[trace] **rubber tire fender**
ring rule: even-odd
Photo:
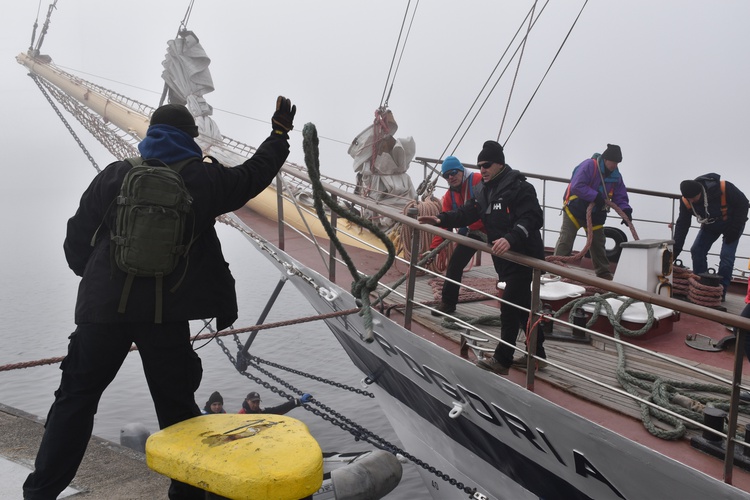
[[[607,259],[611,262],[618,262],[622,251],[620,244],[629,240],[628,239],[626,233],[616,227],[604,226],[605,239],[614,241],[614,248],[606,248],[605,252]],[[586,257],[590,258],[590,252],[586,252]],[[608,244],[605,241],[605,246]]]

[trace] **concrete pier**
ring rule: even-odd
[[[150,470],[145,463],[145,455],[101,438],[92,436],[83,461],[71,486],[60,498],[95,500],[123,500],[166,499],[170,482],[168,478]],[[43,421],[34,416],[16,409],[0,404],[0,478],[3,484],[3,500],[21,500],[23,496],[21,486],[27,475],[32,469],[37,450],[43,434]]]

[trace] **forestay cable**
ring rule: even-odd
[[[400,65],[414,18],[419,4],[419,0],[417,0],[407,32],[404,38],[403,46],[401,43],[401,38],[403,34],[411,3],[411,0],[410,0],[407,5],[399,34],[394,51],[393,57],[391,63],[381,99],[380,104],[381,109],[388,107],[388,102],[394,85],[396,74]],[[399,47],[401,44],[401,52],[398,58],[398,62],[394,70],[394,62],[396,59],[396,55],[399,51]],[[391,81],[391,75],[393,72],[393,78]]]

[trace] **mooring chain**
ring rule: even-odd
[[[359,388],[354,387],[315,375],[304,372],[269,361],[263,359],[244,352],[244,346],[237,335],[232,335],[238,348],[238,360],[234,362],[236,367],[238,367],[237,361],[241,361],[248,364],[255,362],[254,367],[261,369],[255,365],[261,363],[276,368],[304,377],[336,387],[374,399],[374,394]],[[279,379],[280,383],[284,383],[283,381]],[[240,355],[243,359],[239,359]]]
[[[358,424],[313,397],[310,402],[301,406],[315,415],[348,432],[357,440],[361,440],[369,443],[378,448],[394,454],[399,454],[418,466],[419,466],[471,496],[476,493],[476,489],[467,486],[418,458]],[[301,391],[272,373],[259,366],[257,357],[245,354],[248,364],[294,393],[301,395]],[[293,397],[277,387],[273,386],[268,382],[243,370],[241,374],[270,391],[288,399]],[[216,337],[217,342],[233,366],[237,367],[237,361],[221,339]],[[235,334],[234,338],[241,352],[244,347]],[[262,361],[267,364],[284,369],[286,368],[266,361]],[[374,397],[370,392],[360,391],[364,394]],[[314,408],[312,404],[316,405],[324,411]],[[333,383],[338,386],[343,384]],[[354,392],[360,392],[357,388]],[[298,374],[307,375],[300,372]]]
[[[338,382],[291,368],[269,361],[250,355],[245,355],[251,360],[257,363],[262,363],[275,368],[281,369],[300,376],[308,378],[312,380],[320,382],[371,398],[376,397],[372,393],[359,388],[354,387]]]

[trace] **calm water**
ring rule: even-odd
[[[4,327],[0,365],[65,355],[68,335],[74,328],[73,313],[77,280],[64,261],[62,249],[66,220],[75,210],[49,212],[57,196],[64,197],[60,204],[70,206],[70,199],[80,195],[53,190],[44,193],[45,204],[27,203],[27,194],[5,190],[3,194],[0,222],[5,235],[0,250],[1,273],[0,302]],[[358,388],[361,376],[327,328],[321,322],[259,332],[250,352],[265,359]],[[96,418],[94,434],[118,443],[121,428],[128,423],[141,422],[152,432],[159,430],[138,355],[131,353],[114,381],[104,394]],[[279,278],[279,272],[241,236],[233,230],[220,224],[219,230],[226,256],[237,281],[241,317],[234,325],[239,328],[254,325]],[[203,362],[204,378],[195,398],[200,408],[214,390],[222,392],[227,412],[238,411],[245,395],[252,390],[260,392],[264,405],[272,406],[284,402],[281,398],[238,374],[214,340],[198,350]],[[0,373],[0,402],[41,417],[45,417],[60,379],[58,364]],[[297,376],[271,369],[275,373],[305,392],[309,392],[329,406],[390,441],[400,445],[381,409],[367,398]],[[368,444],[354,441],[350,434],[300,407],[288,414],[305,422],[324,451],[356,451],[372,448]],[[314,311],[291,284],[287,283],[267,319],[267,323],[313,315]],[[407,464],[401,484],[387,499],[415,499],[430,498],[414,466]],[[236,348],[230,337],[223,337],[234,356]]]

